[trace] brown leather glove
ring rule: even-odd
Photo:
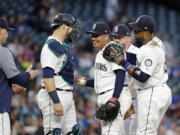
[[[131,117],[131,115],[135,114],[135,109],[133,104],[131,104],[131,106],[129,110],[125,113],[124,120],[125,120]]]

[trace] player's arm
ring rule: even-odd
[[[123,88],[125,77],[125,71],[121,69],[118,69],[114,71],[116,75],[115,87],[113,95],[114,98],[118,99]]]
[[[8,49],[2,49],[4,50],[0,52],[3,57],[0,57],[0,66],[5,74],[5,75],[9,81],[9,82],[13,84],[17,84],[22,86],[26,86],[29,80],[33,79],[39,74],[37,70],[35,70],[27,69],[29,70],[25,72],[21,72],[21,73],[18,71],[16,66],[15,63],[14,59],[12,55]]]
[[[54,78],[54,69],[53,69],[50,67],[44,67],[42,70],[43,76],[43,80],[45,84],[45,87],[54,104],[56,104],[60,103],[60,100],[56,91],[56,88]]]
[[[150,75],[144,72],[139,68],[135,66],[134,66],[124,59],[121,61],[121,64],[127,71],[129,75],[130,75],[137,80],[143,83],[147,81],[150,77]]]
[[[151,76],[154,71],[157,64],[158,64],[159,56],[158,54],[159,52],[158,48],[155,53],[153,53],[148,50],[148,51],[146,50],[143,54],[143,55],[140,60],[141,63],[140,63],[139,67],[134,66],[122,57],[120,56],[117,61],[117,63],[118,63],[123,66],[132,77],[139,81],[143,83],[147,81]]]

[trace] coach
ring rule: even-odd
[[[13,85],[11,84],[17,84],[21,86],[25,87],[28,81],[35,78],[38,74],[38,71],[30,69],[30,68],[25,72],[21,72],[21,73],[17,70],[12,53],[5,47],[3,47],[3,45],[6,41],[8,36],[8,31],[10,30],[14,30],[14,29],[9,27],[5,19],[0,18],[0,135],[10,135],[10,123],[9,116],[8,112],[10,112],[10,108],[12,97],[13,92],[12,87]]]

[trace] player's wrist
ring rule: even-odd
[[[114,97],[111,98],[107,101],[113,103],[114,103],[118,101],[118,99]]]
[[[54,91],[48,92],[48,93],[54,104],[59,104],[60,103],[60,99],[59,98],[56,90],[52,90]]]
[[[127,61],[128,60],[122,59],[119,64],[120,66],[121,64],[124,68],[125,69],[127,70],[133,65],[131,64]]]

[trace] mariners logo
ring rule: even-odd
[[[150,59],[146,59],[145,61],[145,65],[148,67],[150,67],[152,64],[152,60]]]
[[[96,24],[94,24],[92,28],[94,31],[96,28]]]
[[[140,16],[136,21],[136,23],[139,22],[140,18]]]
[[[96,63],[95,68],[102,71],[107,71],[107,68],[105,64],[100,63]]]
[[[118,32],[118,26],[115,26],[113,30],[114,32]]]

